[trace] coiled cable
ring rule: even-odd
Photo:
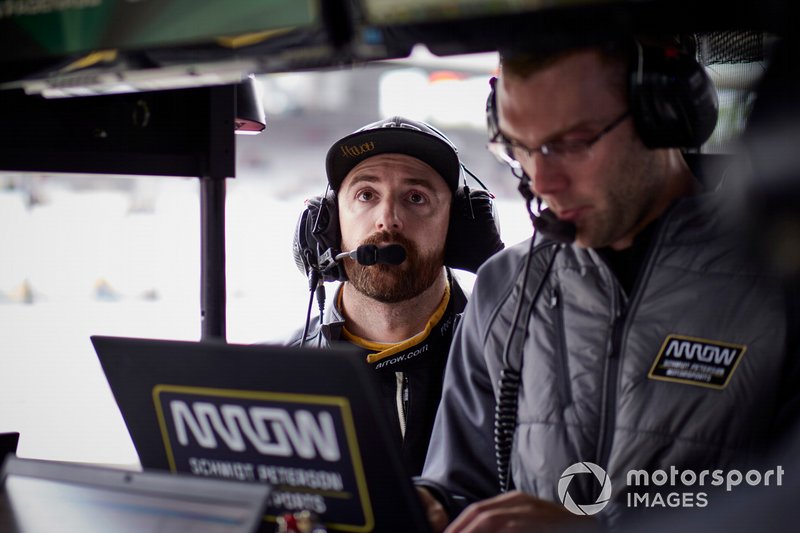
[[[510,459],[517,418],[519,389],[521,384],[521,372],[523,361],[523,349],[517,350],[519,361],[514,365],[511,359],[513,344],[522,320],[527,320],[534,308],[551,268],[560,245],[556,242],[547,242],[537,247],[533,247],[537,235],[533,236],[521,277],[520,292],[511,328],[505,343],[503,353],[503,364],[498,381],[498,396],[495,407],[494,432],[495,454],[499,487],[502,494],[512,489],[510,470]],[[530,302],[526,306],[527,285],[532,258],[542,250],[555,248],[549,259],[545,270],[537,285]]]

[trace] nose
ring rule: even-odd
[[[388,197],[383,200],[379,206],[376,221],[376,229],[382,231],[401,231],[403,228],[403,222],[399,212],[398,205],[394,198]]]
[[[525,163],[524,168],[531,180],[531,189],[533,193],[539,196],[546,196],[556,194],[565,190],[569,185],[569,178],[565,173],[563,167],[554,155],[546,156],[540,153],[536,153]]]

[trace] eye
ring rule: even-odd
[[[409,193],[407,197],[409,202],[416,204],[422,204],[426,203],[427,199],[424,195],[418,192],[414,191],[414,192]]]
[[[571,132],[556,140],[554,144],[562,145],[568,151],[573,151],[582,147],[592,144],[597,137],[597,133],[584,129],[573,132]]]
[[[370,190],[360,190],[356,195],[356,200],[364,202],[368,202],[374,198],[375,196],[374,192]]]
[[[568,140],[564,140],[556,141],[548,144],[551,152],[559,154],[569,154],[578,153],[587,150],[589,145],[589,142],[585,140],[573,139]]]

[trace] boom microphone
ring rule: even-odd
[[[569,221],[560,220],[549,208],[541,209],[541,199],[536,196],[530,189],[530,178],[523,171],[520,175],[514,174],[520,181],[517,188],[520,193],[526,201],[526,206],[534,228],[536,232],[540,232],[544,236],[561,243],[570,244],[574,242],[577,231],[575,224]],[[535,200],[540,210],[538,214],[534,214],[530,206]]]
[[[545,209],[532,219],[535,229],[544,235],[558,242],[569,244],[575,241],[577,229],[575,225],[571,222],[558,219],[550,209]]]
[[[406,252],[402,245],[396,244],[391,244],[384,247],[379,247],[373,244],[367,244],[357,247],[354,251],[341,253],[336,255],[337,261],[347,258],[353,259],[362,265],[370,266],[378,263],[382,264],[399,265],[406,259]]]

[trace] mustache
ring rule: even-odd
[[[359,245],[371,244],[373,245],[390,244],[400,244],[406,251],[415,250],[415,244],[399,232],[389,231],[381,231],[373,234],[364,239]]]
[[[422,255],[416,243],[396,231],[382,230],[370,235],[358,244],[377,245],[396,244],[402,246],[406,252],[406,260],[399,265],[378,264],[366,266],[352,261],[345,261],[345,270],[351,283],[360,292],[377,301],[385,303],[395,303],[413,298],[429,287],[441,273],[443,262],[443,251],[437,256]]]

